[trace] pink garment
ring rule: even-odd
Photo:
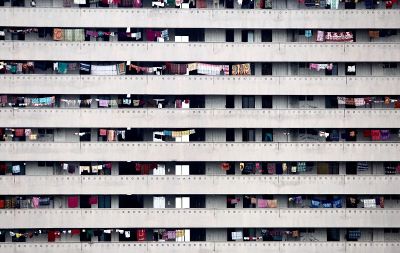
[[[78,206],[79,197],[77,196],[71,196],[69,197],[68,198],[68,208],[77,208]]]
[[[258,208],[267,208],[267,200],[262,199],[258,199]]]
[[[325,35],[324,31],[322,31],[318,30],[317,33],[316,41],[319,42],[324,42],[325,38],[324,34]]]
[[[90,205],[97,204],[98,203],[98,199],[97,196],[91,196],[89,199],[89,203]]]
[[[32,203],[34,208],[38,208],[39,206],[39,198],[37,197],[33,197],[32,199]]]
[[[108,107],[109,105],[109,101],[107,100],[100,99],[99,102],[99,106],[102,107]]]

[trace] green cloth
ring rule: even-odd
[[[62,74],[66,74],[67,73],[68,65],[69,64],[65,63],[59,62],[58,65],[58,73]]]
[[[265,9],[272,9],[272,0],[265,0]]]
[[[175,7],[175,0],[167,0],[167,5],[170,7]]]
[[[73,41],[73,29],[64,29],[64,41]]]
[[[84,29],[74,29],[74,37],[73,41],[83,41],[85,40]]]

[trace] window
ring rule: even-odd
[[[345,74],[348,75],[356,75],[356,64],[354,63],[346,63],[345,66]]]
[[[54,130],[52,129],[51,129],[42,128],[38,129],[38,134],[41,135],[52,135],[54,134]]]
[[[272,30],[261,30],[261,41],[264,42],[272,42]]]
[[[255,96],[242,96],[242,108],[255,108]]]
[[[235,108],[234,97],[233,95],[227,95],[226,98],[226,106],[224,107],[229,108]]]
[[[80,104],[80,108],[90,108],[91,106],[91,100],[90,102],[91,96],[89,95],[80,95],[80,98],[79,99],[81,100]]]
[[[346,162],[346,174],[349,175],[356,175],[357,173],[357,163],[355,162]]]
[[[242,30],[242,42],[254,42],[254,30]]]
[[[79,132],[80,140],[82,142],[90,142],[91,140],[91,129],[89,128],[81,128]]]
[[[383,63],[383,67],[384,69],[391,68],[397,68],[397,63]]]
[[[263,95],[262,98],[262,108],[272,108],[272,96],[268,95]]]
[[[46,161],[39,161],[38,163],[38,167],[52,167],[54,166],[54,162]]]
[[[98,198],[98,208],[111,208],[111,196],[109,195],[99,195]]]
[[[304,62],[300,62],[298,65],[299,68],[308,68],[308,64]]]
[[[226,131],[226,140],[227,142],[231,142],[235,141],[235,129],[231,128],[227,128]]]
[[[245,142],[254,142],[255,140],[255,129],[242,129],[242,140]]]
[[[340,230],[336,228],[327,228],[327,241],[340,241]]]
[[[226,32],[226,42],[234,42],[234,30],[232,29],[227,29]]]
[[[262,141],[265,142],[272,142],[273,140],[273,129],[264,129],[266,128],[262,129]]]
[[[310,95],[305,96],[301,95],[302,96],[298,96],[299,101],[313,101],[314,99],[314,97],[312,96],[308,96]]]
[[[263,75],[272,75],[272,63],[263,63],[261,64],[262,70],[261,68],[262,74]]]

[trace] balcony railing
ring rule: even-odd
[[[400,94],[400,76],[188,76],[184,75],[142,76],[105,76],[83,75],[35,75],[0,75],[1,88],[2,94],[129,94],[158,94],[173,95],[177,94],[194,95],[279,95],[350,95],[371,94],[394,95]]]
[[[60,176],[53,175],[49,176],[0,176],[0,195],[48,195],[59,195],[112,194],[142,194],[147,195],[160,194],[160,188],[164,194],[284,194],[359,194],[384,194],[391,195],[400,193],[399,187],[400,177],[379,175],[300,175],[288,176],[266,175],[250,176],[208,175],[170,176],[150,176],[130,175],[108,176]]]
[[[333,126],[337,128],[399,128],[400,116],[400,110],[388,109],[291,109],[209,109],[205,108],[197,109],[160,109],[156,108],[144,109],[107,109],[103,108],[91,109],[35,108],[26,109],[18,108],[0,109],[0,127],[55,128],[71,127],[79,128],[83,127],[90,128],[124,128],[128,127],[141,128],[151,127],[158,128],[194,128],[224,128],[228,126],[237,128],[329,128]],[[105,118],[110,119],[105,122]]]
[[[133,161],[228,161],[343,161],[400,161],[400,142],[261,142],[248,142],[244,143],[233,142],[229,143],[221,142],[191,142],[187,143],[165,142],[161,143],[155,142],[62,142],[34,143],[30,142],[0,142],[0,161]]]
[[[39,60],[60,61],[129,61],[133,60],[140,61],[207,61],[212,62],[216,61],[247,62],[262,62],[266,60],[273,62],[359,62],[400,62],[400,43],[293,43],[289,42],[275,43],[242,43],[200,42],[180,43],[170,42],[166,43],[148,42],[60,42],[8,41],[0,43],[0,57],[4,60],[30,60],[35,61]]]
[[[33,228],[121,228],[138,227],[145,228],[168,227],[201,228],[220,228],[251,227],[257,228],[270,227],[307,227],[324,228],[328,227],[347,228],[357,227],[362,228],[395,228],[400,226],[399,209],[337,209],[333,208],[327,209],[285,209],[281,208],[251,209],[157,209],[150,208],[134,209],[121,208],[117,209],[24,209],[0,210],[0,227],[4,229]]]
[[[398,18],[400,10],[396,9],[388,10],[348,10],[304,9],[290,10],[284,9],[262,10],[205,9],[108,9],[100,8],[96,9],[78,8],[7,8],[1,7],[0,12],[3,26],[36,27],[96,27],[100,28],[107,27],[113,28],[128,27],[137,27],[150,28],[155,27],[178,28],[237,28],[250,29],[254,28],[271,29],[318,29],[322,28],[329,29],[335,28],[362,29],[376,29],[400,27],[400,22]],[[318,22],[308,22],[311,20],[318,20]]]
[[[29,253],[33,252],[42,253],[107,253],[112,252],[129,253],[133,250],[148,253],[185,253],[189,252],[198,253],[240,253],[244,252],[263,253],[267,252],[286,253],[316,253],[320,252],[331,253],[374,253],[378,252],[393,253],[397,253],[400,248],[400,242],[391,241],[335,242],[306,242],[302,241],[298,242],[287,241],[281,242],[273,242],[269,241],[261,242],[212,242],[208,241],[202,242],[128,242],[88,242],[90,243],[73,242],[41,243],[37,242],[29,243],[0,243],[0,253],[18,252],[19,253]]]
[[[228,94],[241,95],[306,95],[310,94],[321,95],[351,95],[370,94],[395,95],[400,94],[400,88],[398,84],[400,80],[400,76],[282,76],[181,76],[177,75],[151,76],[121,76],[53,75],[0,75],[0,80],[2,84],[2,93],[17,94],[157,94],[174,95],[172,94],[201,95],[207,94],[214,95],[224,95]],[[110,80],[115,85],[109,86]],[[321,82],[325,83],[322,87]]]

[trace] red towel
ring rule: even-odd
[[[366,137],[371,137],[371,130],[364,130],[363,132],[363,136]]]
[[[140,241],[145,241],[146,237],[146,230],[144,229],[138,229],[137,232],[137,240]]]
[[[107,130],[105,129],[100,129],[99,131],[99,135],[102,136],[106,136],[107,134]]]
[[[99,203],[98,202],[98,197],[96,196],[91,196],[89,199],[89,204],[91,205]]]
[[[48,233],[48,242],[54,242],[55,240],[56,234],[55,236],[55,231],[51,230],[49,230]]]
[[[373,141],[377,141],[381,140],[381,134],[380,130],[371,130],[371,136]]]
[[[23,137],[25,132],[24,129],[15,129],[15,136],[18,137]]]
[[[71,196],[69,197],[68,198],[68,208],[77,208],[78,206],[79,197],[77,196]]]
[[[78,229],[72,229],[71,232],[72,235],[80,235],[80,230]]]

